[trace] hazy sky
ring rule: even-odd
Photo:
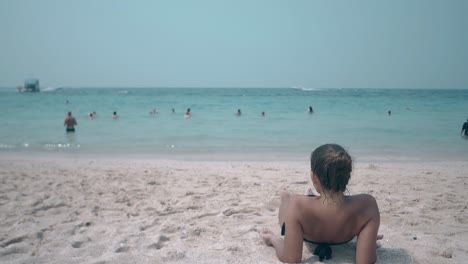
[[[399,88],[468,88],[468,0],[281,0],[185,0],[149,1],[87,0],[0,0],[0,87],[14,87],[21,84],[25,78],[33,76],[39,78],[42,86],[107,87],[281,87],[302,86],[308,88],[340,88],[344,87]]]

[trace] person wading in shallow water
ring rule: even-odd
[[[77,124],[76,119],[73,117],[71,112],[68,112],[68,114],[64,121],[64,126],[66,126],[66,132],[75,132],[75,130],[74,126],[78,125]]]
[[[375,198],[368,194],[360,194],[348,196],[344,195],[352,169],[352,158],[341,146],[334,144],[324,144],[313,151],[311,158],[311,177],[313,185],[319,194],[318,196],[312,194],[304,195],[293,195],[285,192],[280,195],[279,222],[284,239],[267,228],[259,230],[259,234],[264,241],[266,245],[274,247],[277,256],[280,261],[290,263],[301,262],[304,242],[308,246],[316,244],[313,254],[319,256],[320,261],[331,258],[331,246],[348,242],[357,236],[356,249],[356,263],[374,263],[376,259],[376,240],[383,238],[378,233],[380,222],[380,214]]]
[[[461,134],[465,136],[468,136],[468,120],[467,118],[467,122],[464,123],[462,127]]]

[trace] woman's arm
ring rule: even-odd
[[[368,200],[367,198],[365,215],[369,216],[368,220],[358,235],[357,245],[356,252],[356,264],[367,263],[375,263],[377,258],[376,253],[376,243],[378,231],[380,223],[380,215],[378,207],[375,198],[369,195]]]
[[[277,256],[280,261],[287,263],[296,263],[301,262],[302,258],[303,244],[303,234],[302,227],[297,217],[298,215],[298,209],[293,208],[297,206],[289,206],[288,214],[286,218],[285,225],[285,234],[282,255],[277,249]]]
[[[301,225],[297,217],[299,212],[296,203],[292,202],[288,207],[285,219],[285,231],[286,229],[284,240],[280,236],[276,235],[271,231],[267,229],[260,231],[260,235],[268,246],[274,247],[277,256],[280,261],[287,263],[296,263],[301,262],[302,258],[303,242],[303,234]]]

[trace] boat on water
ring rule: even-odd
[[[40,92],[39,81],[38,79],[30,78],[31,79],[26,79],[23,86],[19,86],[17,87],[18,91],[22,93],[25,92]]]
[[[54,87],[48,86],[50,87],[47,87],[41,90],[43,92],[53,92],[58,91],[63,89],[63,87]]]

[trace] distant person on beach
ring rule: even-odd
[[[461,134],[465,136],[468,136],[468,120],[467,118],[467,122],[464,123],[462,127]]]
[[[78,125],[77,124],[76,119],[73,117],[71,112],[68,112],[67,116],[64,121],[64,126],[66,126],[66,132],[75,132],[75,130],[74,126]]]
[[[192,109],[188,108],[184,116],[184,118],[188,119],[189,117],[190,119],[191,114],[191,110]]]
[[[313,113],[314,112],[312,107],[310,105],[307,112],[309,113]]]
[[[241,111],[242,110],[238,109],[235,115],[237,116],[241,116]]]
[[[262,112],[260,116],[263,117],[265,117],[265,112]]]
[[[259,234],[266,244],[273,247],[279,260],[283,262],[294,263],[301,262],[304,242],[309,249],[312,243],[317,245],[312,254],[319,256],[320,261],[331,258],[331,250],[330,245],[344,244],[357,237],[355,263],[374,263],[376,259],[376,240],[383,238],[378,233],[380,222],[380,214],[375,198],[368,194],[360,194],[348,196],[344,195],[352,170],[352,158],[341,146],[334,144],[325,144],[314,150],[311,156],[311,177],[312,183],[319,195],[314,195],[310,189],[308,195],[295,195],[284,192],[280,194],[280,202],[278,220],[283,238],[275,232],[268,229],[259,230]]]
[[[118,118],[117,112],[115,111],[114,110],[112,117],[114,119]]]

